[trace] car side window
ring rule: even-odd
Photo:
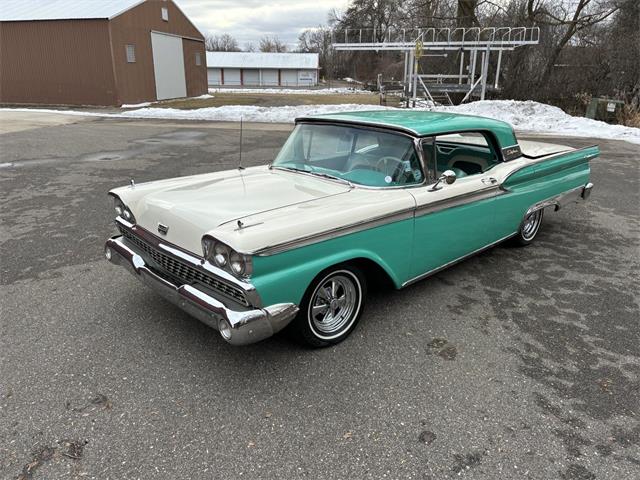
[[[445,170],[453,170],[459,178],[484,173],[500,162],[492,144],[483,132],[461,132],[436,136],[434,141],[435,169],[435,176],[439,177]]]

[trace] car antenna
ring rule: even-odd
[[[240,126],[239,151],[239,155],[238,170],[244,170],[244,168],[242,165],[242,153],[243,133],[243,120],[241,115],[240,120]]]

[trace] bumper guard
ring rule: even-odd
[[[298,307],[294,304],[283,303],[257,309],[244,309],[240,306],[236,307],[229,306],[232,302],[216,298],[210,294],[191,285],[178,285],[160,275],[132,248],[124,242],[122,236],[114,236],[105,243],[105,256],[111,263],[125,267],[140,280],[165,298],[205,324],[219,331],[224,340],[233,345],[244,345],[257,342],[271,336],[286,326],[298,312]]]

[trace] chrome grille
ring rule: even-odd
[[[201,283],[222,294],[246,306],[250,306],[242,289],[228,284],[211,275],[207,274],[160,251],[135,234],[118,224],[118,227],[122,235],[141,249],[164,271],[158,272],[167,275],[183,284]]]

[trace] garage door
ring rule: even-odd
[[[209,68],[207,69],[208,75],[208,85],[212,86],[216,86],[221,84],[221,69],[219,68]]]
[[[298,74],[297,70],[281,70],[281,86],[298,86]]]
[[[238,86],[241,84],[240,79],[240,69],[230,69],[224,68],[224,85],[234,86]]]
[[[258,86],[260,83],[260,73],[258,69],[243,69],[243,85],[252,86]]]
[[[262,71],[262,85],[267,86],[278,86],[278,70],[272,69],[266,69]]]
[[[174,36],[167,35],[151,32],[154,70],[157,96],[158,100],[173,98],[186,97],[186,84],[183,51],[182,38]]]

